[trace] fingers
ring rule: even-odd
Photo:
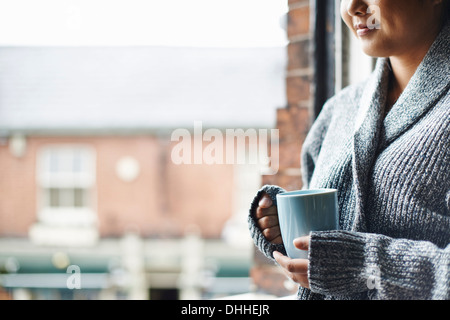
[[[258,204],[258,206],[256,210],[256,218],[259,219],[264,217],[268,215],[278,215],[276,206],[273,205],[273,201],[267,193],[264,193],[261,198]]]
[[[276,227],[267,228],[263,229],[262,232],[265,238],[270,242],[276,244],[281,244],[283,243],[279,226],[274,226]]]
[[[309,288],[308,272],[308,268],[309,262],[307,259],[292,259],[279,253],[280,252],[274,251],[273,255],[278,264],[282,267],[282,269],[287,276],[292,280],[300,285],[305,288]]]
[[[263,217],[258,219],[258,224],[262,230],[263,229],[274,227],[279,225],[278,217],[275,215],[266,215],[268,216],[263,216]]]
[[[260,200],[258,205],[262,208],[268,208],[272,206],[272,200],[268,194],[263,194],[263,195]]]
[[[276,216],[278,215],[277,208],[274,206],[268,207],[270,208],[257,207],[255,214],[255,217],[258,219],[271,215]]]
[[[292,259],[276,251],[274,253],[274,257],[278,264],[282,267],[287,271],[291,273],[306,274],[307,274],[308,270],[308,265],[309,261],[306,259]]]
[[[270,242],[276,244],[282,244],[281,232],[279,225],[277,208],[273,204],[271,198],[266,194],[264,194],[259,201],[259,205],[256,210],[255,215],[257,222],[258,227],[260,228],[265,238]]]
[[[281,232],[278,222],[278,217],[275,215],[270,215],[259,219],[258,221],[258,225],[262,231],[262,232],[264,236],[268,241],[276,244],[280,244],[282,243]]]

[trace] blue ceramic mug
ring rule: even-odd
[[[312,231],[338,230],[338,214],[337,189],[311,189],[309,190],[303,190],[281,193],[276,195],[279,221],[283,243],[289,257],[295,259],[299,258],[308,259],[308,252],[296,248],[293,244],[293,240],[299,237],[307,235]]]

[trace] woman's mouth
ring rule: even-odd
[[[364,24],[359,24],[355,25],[356,32],[359,37],[362,37],[367,35],[373,31],[374,31],[375,28],[370,28],[366,25]]]

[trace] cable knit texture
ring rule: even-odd
[[[390,70],[388,60],[383,58],[378,60],[375,70],[366,81],[346,88],[327,102],[311,129],[304,143],[302,153],[302,173],[304,188],[338,188],[339,218],[340,230],[332,231],[312,232],[309,253],[309,279],[311,289],[299,288],[298,299],[450,299],[450,122],[450,27],[448,23],[442,30],[401,96],[388,114],[384,116]],[[254,212],[262,192],[267,192],[274,201],[276,194],[285,191],[277,186],[264,186],[258,193],[253,201],[248,219],[250,231],[257,247],[268,257],[273,259],[272,252],[276,250],[284,252],[284,248],[268,243],[256,225]]]

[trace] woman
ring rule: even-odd
[[[276,205],[276,194],[285,191],[277,186],[264,186],[257,194],[250,207],[249,228],[256,245],[266,256],[275,260],[291,279],[300,285],[298,299],[450,299],[450,91],[450,29],[448,0],[342,0],[341,15],[346,24],[359,40],[365,54],[379,58],[376,68],[370,77],[362,83],[348,87],[328,101],[309,132],[302,149],[302,172],[304,188],[337,188],[338,192],[340,230],[316,232],[295,240],[296,248],[308,251],[308,259],[291,259],[286,256],[280,233]],[[372,12],[379,10],[379,24],[374,28]]]

